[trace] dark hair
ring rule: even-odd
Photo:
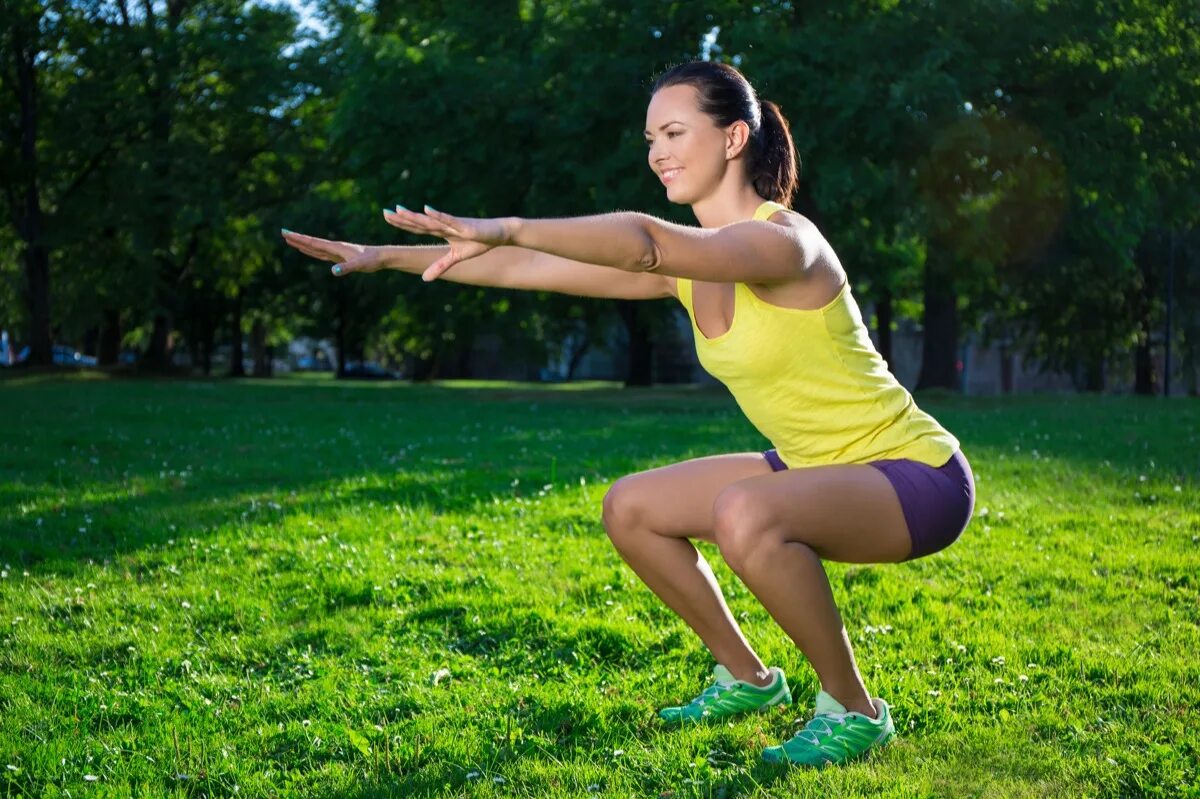
[[[651,90],[651,97],[661,89],[677,85],[689,85],[697,89],[700,110],[713,118],[718,126],[725,127],[744,119],[750,130],[748,173],[756,190],[762,197],[789,206],[797,186],[800,163],[790,132],[789,124],[776,104],[770,101],[760,101],[753,87],[737,69],[724,63],[704,61],[694,61],[672,67],[657,78]]]

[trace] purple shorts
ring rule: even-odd
[[[934,467],[908,459],[879,460],[869,463],[885,475],[897,493],[912,541],[912,550],[908,560],[928,555],[947,547],[957,539],[965,528],[973,512],[975,496],[974,480],[970,465],[960,451],[956,451],[943,466]],[[762,453],[775,472],[788,469],[773,449]]]

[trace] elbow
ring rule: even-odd
[[[662,263],[662,251],[660,246],[651,233],[647,231],[645,237],[645,242],[638,257],[635,262],[633,271],[640,271],[647,272],[657,270]]]
[[[656,270],[662,263],[661,252],[656,245],[651,245],[651,247],[638,259],[636,269],[638,271],[648,272]]]

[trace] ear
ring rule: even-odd
[[[743,120],[737,120],[726,129],[726,160],[731,160],[741,153],[748,145],[750,137],[750,130],[748,124]]]

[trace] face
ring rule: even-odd
[[[698,108],[696,88],[686,85],[665,87],[654,94],[647,109],[645,136],[648,148],[648,163],[665,187],[668,199],[675,203],[692,204],[707,196],[720,184],[734,156],[741,152],[745,145],[748,128],[745,122],[736,122],[728,128],[719,128],[713,119]]]

